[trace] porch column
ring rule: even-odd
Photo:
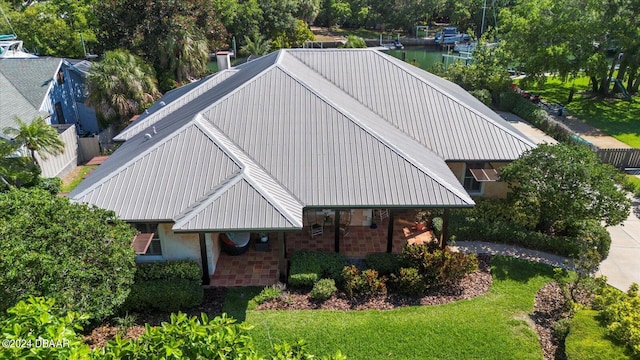
[[[449,208],[445,208],[444,210],[443,217],[442,229],[440,237],[440,246],[443,250],[445,248],[447,239],[448,239],[448,226],[450,214],[450,210]]]
[[[394,209],[390,208],[389,209],[389,220],[388,227],[387,232],[388,230],[387,239],[387,253],[391,253],[393,249],[393,237],[394,219],[395,213]]]
[[[340,211],[339,209],[335,209],[334,230],[334,251],[339,254],[340,240]]]
[[[199,237],[200,251],[201,256],[202,278],[202,285],[210,285],[210,277],[208,271],[208,261],[206,245],[205,233],[200,232],[202,233],[198,233]]]
[[[288,277],[287,271],[286,248],[286,236],[284,232],[278,232],[278,240],[277,238],[279,248],[278,253],[278,259],[280,279],[284,278],[285,282]]]

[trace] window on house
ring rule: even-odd
[[[466,163],[464,176],[463,181],[463,186],[466,191],[470,194],[482,194],[482,182],[477,181],[473,174],[471,170],[474,169],[484,169],[487,164],[480,162],[476,162],[474,163]]]
[[[134,241],[134,248],[139,255],[146,256],[162,256],[162,249],[160,240],[157,229],[158,225],[157,223],[137,223],[133,224],[137,230],[141,233]],[[146,247],[146,251],[142,252],[143,251]],[[143,236],[146,234],[148,236]]]
[[[57,80],[57,84],[60,85],[64,83],[65,82],[64,73],[61,69],[57,74],[56,78]]]

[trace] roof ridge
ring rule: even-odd
[[[312,88],[308,81],[301,81],[300,76],[293,73],[288,68],[278,67],[296,81],[346,117],[353,123],[385,145],[389,149],[401,157],[410,164],[432,179],[462,200],[468,204],[471,199],[467,193],[455,188],[451,183],[443,179],[420,161],[406,151],[406,149],[402,149],[395,145],[370,126],[359,120],[343,107],[338,105],[327,93],[321,93]],[[374,117],[383,122],[389,129],[378,129],[381,130],[390,130],[412,142],[417,143],[428,152],[441,161],[446,166],[444,159],[436,153],[399,129],[363,104],[356,100],[349,94],[340,88],[336,86],[337,91],[339,91],[341,96],[351,99],[368,112]],[[321,80],[331,83],[330,81],[316,72],[294,56],[289,56],[292,60],[298,62],[306,67],[310,71],[302,75],[316,74]]]
[[[456,103],[475,114],[486,121],[489,121],[492,125],[501,129],[531,146],[537,146],[531,140],[509,129],[508,128],[468,105],[466,101],[462,101],[458,98],[434,83],[425,81],[408,69],[413,69],[402,66],[398,66],[399,69],[417,79],[425,85],[434,89],[450,99],[455,100]],[[386,56],[378,51],[376,55],[379,56],[388,62],[393,63],[400,60],[391,56]],[[432,76],[437,76],[429,72],[418,68],[416,68]],[[443,80],[450,81],[445,79]],[[452,82],[453,84],[458,85]]]
[[[255,188],[267,201],[280,211],[285,218],[292,224],[302,228],[302,211],[303,205],[299,199],[291,193],[270,174],[241,149],[214,124],[208,121],[200,114],[198,114],[196,121],[201,129],[211,135],[216,144],[222,148],[230,156],[236,158],[241,162],[244,176],[251,186]],[[258,178],[271,182],[269,185],[263,183]]]
[[[198,91],[203,93],[217,86],[221,82],[214,81],[231,72],[236,73],[240,70],[234,69],[226,69],[215,74],[201,84],[188,91],[154,112],[149,114],[145,118],[141,119],[130,128],[124,130],[113,138],[115,139],[122,140],[128,140],[143,131],[151,125],[150,122],[157,118],[159,118],[154,124],[161,120],[170,114],[180,109],[185,104],[177,104],[180,100]],[[172,91],[169,91],[162,96],[167,95]],[[136,132],[133,130],[140,128],[140,130]],[[228,77],[221,80],[222,81],[228,79]],[[123,135],[127,138],[122,138]],[[134,133],[131,135],[128,133]],[[178,90],[179,88],[173,89]]]

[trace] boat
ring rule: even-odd
[[[383,45],[386,48],[390,50],[400,50],[404,49],[404,45],[398,40],[394,40],[394,42],[392,43],[387,43]]]
[[[456,43],[470,42],[470,36],[467,34],[458,32],[456,27],[445,27],[442,31],[436,34],[435,39],[435,43],[443,45],[452,45]]]
[[[33,58],[37,58],[37,56],[33,54],[26,52],[23,48],[23,41],[17,40],[17,36],[12,34],[7,35],[0,35],[0,59],[18,58],[19,59]]]
[[[453,51],[456,52],[465,52],[470,53],[474,51],[477,46],[478,43],[474,41],[475,42],[471,42],[461,43],[455,44]]]

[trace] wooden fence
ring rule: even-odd
[[[603,163],[608,163],[615,167],[620,169],[631,168],[640,168],[640,149],[628,148],[623,149],[597,149],[595,152],[600,158]]]

